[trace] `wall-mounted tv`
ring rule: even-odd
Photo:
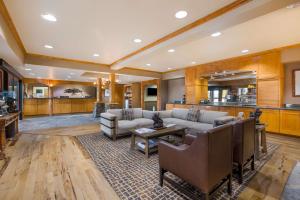
[[[147,88],[147,96],[157,96],[157,88]]]

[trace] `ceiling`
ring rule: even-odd
[[[105,64],[110,64],[127,55],[225,6],[235,1],[233,0],[150,0],[112,0],[108,1],[102,0],[53,0],[49,1],[43,0],[3,0],[6,6],[19,35],[26,49],[27,53],[58,57]],[[300,43],[300,26],[297,26],[300,15],[300,7],[287,10],[286,6],[299,1],[295,0],[252,0],[251,2],[208,22],[121,62],[112,68],[117,69],[127,67],[162,72],[183,68],[190,66],[243,55],[242,50],[250,50],[246,54],[254,53],[284,46]],[[89,81],[94,81],[93,76],[89,77],[83,75],[93,71],[64,68],[53,66],[28,65],[18,66],[17,70],[24,76],[30,78],[44,78],[60,80]],[[127,83],[153,79],[148,77],[125,75],[119,75],[118,79],[123,83]],[[43,20],[40,14],[53,14],[57,19],[56,23]],[[175,19],[174,14],[180,10],[185,10],[189,13],[185,19]],[[218,37],[213,37],[209,35],[218,31],[223,34]],[[52,45],[54,49],[46,49],[43,45]],[[136,38],[142,39],[141,43],[132,42]],[[169,53],[168,49],[175,49],[174,53]],[[0,49],[0,57],[4,55]],[[100,56],[94,57],[95,52]],[[31,68],[31,72],[24,69]]]
[[[74,70],[67,68],[61,68],[48,66],[32,65],[26,64],[24,67],[20,66],[16,67],[18,71],[19,71],[21,75],[27,78],[49,79],[52,80],[67,80],[72,81],[91,82],[95,82],[97,77],[107,79],[109,78],[109,74],[105,73],[89,72],[89,76],[86,76],[87,71],[83,70]],[[134,82],[144,81],[153,79],[154,78],[140,76],[117,74],[116,77],[117,82],[121,84],[126,84]]]
[[[4,0],[6,6],[11,16],[27,52],[45,55],[96,62],[106,64],[110,64],[116,60],[162,37],[167,34],[212,12],[234,1],[234,0],[163,0],[88,0],[53,0],[49,1],[43,0]],[[57,22],[49,22],[42,19],[40,15],[47,13],[53,14],[57,18]],[[178,10],[188,10],[188,16],[184,19],[176,19],[174,16]],[[137,44],[132,41],[136,38],[142,39],[142,43]],[[45,44],[52,45],[55,49],[44,49]],[[100,55],[98,57],[93,57],[94,52]]]

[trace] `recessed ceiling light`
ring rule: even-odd
[[[194,61],[191,62],[193,65],[197,63]]]
[[[67,76],[67,78],[71,78],[71,76]]]
[[[289,5],[285,8],[292,9],[300,6],[300,3],[296,3],[294,4]]]
[[[146,63],[146,66],[150,66],[152,65],[148,63],[147,65]]]
[[[95,53],[92,55],[95,57],[99,57],[99,54]]]
[[[24,69],[27,71],[31,71],[33,69],[27,68]]]
[[[171,53],[175,52],[175,49],[169,49],[168,52]]]
[[[36,74],[32,73],[28,73],[33,76]]]
[[[186,17],[187,16],[187,12],[183,10],[176,12],[175,17],[178,19],[182,19]]]
[[[74,75],[76,73],[71,72],[70,75]]]
[[[141,43],[143,41],[141,39],[137,38],[133,40],[135,41],[133,42],[137,43]]]
[[[42,14],[41,17],[46,20],[48,21],[55,22],[57,21],[56,17],[54,15],[50,14]]]
[[[250,51],[247,49],[240,51],[243,53],[248,53]]]
[[[169,70],[173,69],[169,67],[168,70]]]
[[[49,49],[53,49],[53,46],[49,45],[44,45],[45,48]]]
[[[216,32],[210,35],[213,37],[217,37],[223,34],[220,32]]]

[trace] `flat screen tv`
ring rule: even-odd
[[[147,88],[147,95],[150,96],[157,96],[157,88]]]

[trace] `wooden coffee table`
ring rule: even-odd
[[[180,126],[176,125],[174,126],[165,128],[148,133],[143,133],[143,134],[136,132],[136,129],[130,129],[131,135],[131,149],[134,150],[135,148],[135,142],[137,136],[145,141],[145,154],[146,158],[149,158],[149,140],[169,135],[181,135],[183,139],[185,135],[185,131],[183,131],[187,128]]]

